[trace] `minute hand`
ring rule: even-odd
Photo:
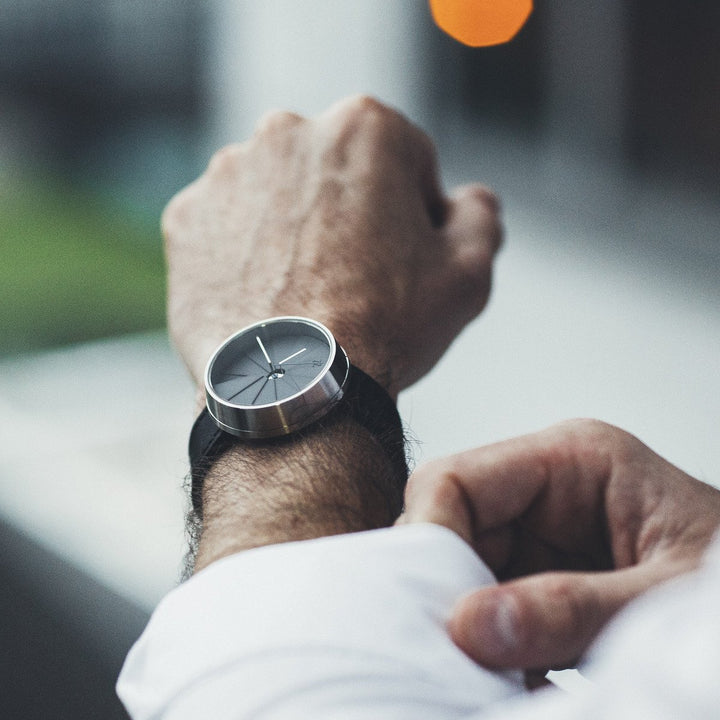
[[[306,348],[302,348],[302,349],[297,351],[281,361],[280,361],[279,365],[281,366],[292,359],[304,352],[306,351]]]

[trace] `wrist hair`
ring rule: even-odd
[[[398,456],[406,457],[407,439],[401,428],[396,428],[380,437],[345,415],[333,412],[320,421],[293,435],[273,439],[235,444],[208,467],[199,503],[190,503],[186,526],[189,548],[185,558],[184,579],[192,573],[198,556],[208,544],[221,549],[223,555],[263,545],[391,526],[402,512],[404,492],[408,473],[398,461]]]

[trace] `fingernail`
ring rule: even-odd
[[[517,625],[517,604],[514,598],[507,594],[502,594],[496,599],[495,606],[493,624],[496,637],[496,643],[497,651],[504,654],[512,651],[517,648],[518,644]]]
[[[488,593],[487,597],[472,595],[460,602],[450,627],[451,633],[460,647],[472,657],[483,664],[503,666],[518,646],[519,641],[517,629],[518,608],[513,596],[503,593]]]

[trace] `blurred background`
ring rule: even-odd
[[[164,268],[158,217],[169,197],[199,174],[217,146],[248,137],[261,114],[276,108],[313,115],[346,94],[370,93],[400,109],[435,138],[446,186],[480,178],[503,197],[507,235],[490,307],[458,340],[435,371],[401,398],[401,410],[417,438],[417,461],[535,429],[569,416],[592,415],[626,427],[685,470],[709,482],[720,483],[720,109],[720,6],[716,1],[606,0],[590,3],[542,1],[515,41],[504,46],[474,50],[460,46],[435,28],[424,0],[10,0],[0,3],[0,646],[0,697],[6,718],[124,718],[112,687],[122,659],[160,597],[177,582],[183,551],[185,444],[192,418],[193,390],[164,332]]]

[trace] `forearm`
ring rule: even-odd
[[[399,476],[382,444],[366,429],[350,418],[334,415],[296,436],[259,443],[238,443],[214,464],[205,478],[202,495],[202,529],[195,565],[196,571],[224,556],[253,547],[371,529],[391,525],[401,511],[405,478]]]

